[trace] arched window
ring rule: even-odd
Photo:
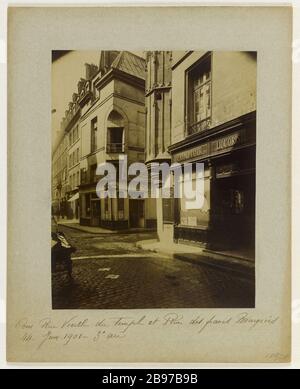
[[[107,121],[107,153],[117,153],[124,152],[124,146],[125,122],[123,116],[119,113],[114,110],[109,114]]]

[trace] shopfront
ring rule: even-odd
[[[205,137],[200,137],[194,141],[188,139],[170,147],[172,155],[172,163],[177,162],[182,166],[187,163],[192,164],[193,168],[192,180],[195,180],[195,169],[196,163],[203,163],[204,167],[203,181],[204,199],[200,208],[187,207],[185,197],[175,199],[174,212],[175,223],[174,228],[174,241],[179,242],[188,242],[216,250],[246,250],[254,252],[255,242],[255,121],[251,121],[227,128],[223,126]]]

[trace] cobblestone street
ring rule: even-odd
[[[190,263],[178,259],[139,249],[134,245],[138,241],[153,238],[153,233],[123,234],[93,234],[74,230],[66,227],[61,227],[70,243],[78,249],[73,255],[73,281],[69,282],[63,275],[56,275],[52,280],[52,291],[53,309],[106,309],[163,308],[223,308],[254,307],[254,283],[248,279],[235,276],[228,271],[224,271],[207,265]]]

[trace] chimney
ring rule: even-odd
[[[92,79],[94,75],[98,72],[98,67],[96,65],[92,64],[85,63],[86,76],[86,80],[88,80]]]

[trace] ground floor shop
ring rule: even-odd
[[[190,146],[191,142],[182,142],[176,147],[170,148],[173,152],[173,162],[178,162],[183,165],[188,162],[193,165],[192,181],[195,180],[194,166],[198,163],[202,163],[204,167],[203,181],[204,199],[201,208],[188,207],[185,197],[174,199],[174,241],[196,244],[215,250],[248,251],[254,259],[255,245],[255,121],[251,120],[233,127],[224,127],[208,138],[200,139],[196,142],[194,148]]]
[[[80,225],[99,226],[110,229],[147,228],[155,228],[155,209],[153,206],[151,199],[147,199],[113,198],[108,197],[100,199],[97,194],[94,186],[92,187],[81,188],[80,193]]]

